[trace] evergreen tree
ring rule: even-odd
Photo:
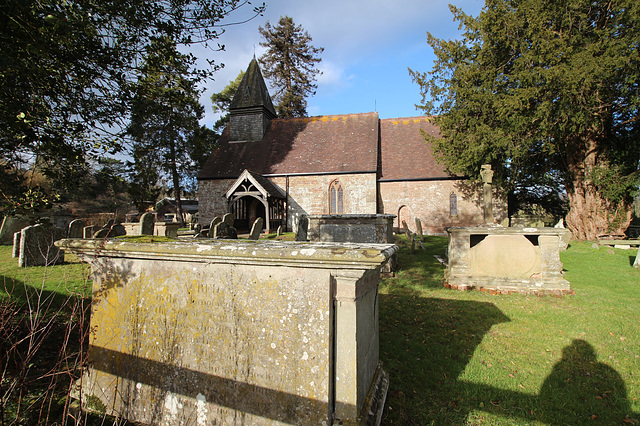
[[[28,172],[36,166],[49,177],[53,192],[65,196],[76,187],[91,160],[122,148],[122,129],[126,128],[131,104],[131,83],[136,81],[141,60],[152,40],[161,36],[170,36],[179,46],[210,45],[223,33],[228,15],[251,3],[237,0],[190,0],[170,1],[118,0],[4,0],[0,12],[0,211],[10,211],[39,191],[29,187]],[[212,63],[200,70],[208,76],[218,68]],[[252,16],[257,16],[265,9],[264,4],[253,9]]]
[[[181,176],[193,170],[190,154],[193,148],[192,142],[195,134],[200,130],[199,120],[205,112],[199,101],[201,91],[198,87],[199,78],[193,72],[195,56],[178,52],[176,42],[167,37],[160,37],[152,42],[142,67],[142,73],[138,81],[132,107],[131,123],[128,130],[134,141],[134,159],[138,148],[140,153],[152,158],[142,158],[138,154],[137,159],[155,162],[173,184],[173,191],[176,202],[178,220],[183,221],[181,201]]]
[[[461,40],[440,40],[428,33],[428,41],[438,56],[431,72],[424,73],[410,71],[422,90],[424,112],[434,115],[442,133],[443,139],[431,139],[432,146],[451,172],[478,177],[482,163],[491,163],[496,173],[494,177],[509,189],[548,185],[566,189],[570,208],[566,221],[576,238],[593,240],[602,234],[623,232],[630,222],[632,196],[637,187],[640,147],[640,4],[633,0],[567,0],[562,2],[549,0],[487,0],[483,11],[475,19],[452,6],[452,11],[464,32]]]
[[[281,117],[299,117],[306,116],[307,96],[314,95],[317,87],[315,80],[320,73],[316,66],[322,59],[318,56],[325,50],[311,45],[311,36],[300,26],[296,26],[290,16],[280,17],[278,24],[273,28],[268,21],[264,27],[259,27],[260,33],[265,40],[259,44],[268,49],[259,59],[265,76],[275,88],[274,100],[276,104],[277,113]]]
[[[245,73],[243,70],[238,75],[235,80],[229,82],[229,83],[221,92],[212,94],[211,98],[212,104],[213,112],[222,114],[220,118],[214,123],[213,131],[220,135],[229,121],[229,107],[237,91],[237,89]]]

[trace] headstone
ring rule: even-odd
[[[250,240],[258,240],[263,228],[263,219],[262,217],[258,217],[253,223],[249,237]]]
[[[75,219],[69,223],[68,229],[68,233],[67,237],[76,239],[85,237],[83,231],[85,226],[85,222],[83,220],[79,219]]]
[[[92,238],[97,239],[105,238],[109,238],[126,235],[126,231],[123,225],[119,224],[113,224],[113,220],[114,219],[110,219],[105,226],[93,234]],[[110,223],[112,223],[112,226],[106,226]]]
[[[591,248],[598,250],[599,250],[599,246],[600,248],[599,244],[594,242],[594,243],[591,244]]]
[[[12,250],[12,256],[13,258],[17,258],[19,257],[20,249],[20,245],[21,231],[19,231],[14,233],[13,245]]]
[[[217,239],[223,239],[227,238],[228,234],[228,227],[226,223],[224,222],[218,222],[213,229],[213,231],[212,238]]]
[[[38,224],[24,228],[21,232],[20,243],[20,250],[18,262],[20,267],[52,265],[57,261],[64,259],[64,252],[54,245],[55,241],[65,238],[66,231],[55,227],[51,225]]]
[[[276,233],[277,238],[278,237],[282,235],[282,226],[280,226],[282,225],[278,226]]]
[[[234,225],[235,217],[233,213],[227,213],[223,216],[222,220],[225,224],[226,223],[228,227],[233,227]]]
[[[484,203],[483,207],[484,215],[484,220],[485,224],[493,224],[494,222],[493,210],[492,195],[492,182],[493,172],[490,164],[486,164],[481,166],[481,176],[483,183],[483,199]]]
[[[411,254],[412,256],[415,252],[415,248],[416,236],[414,233],[411,237],[410,255]]]
[[[308,216],[304,215],[302,216],[301,216],[298,222],[297,230],[296,235],[296,241],[307,241],[308,239],[308,233],[309,221]]]
[[[140,221],[140,235],[154,235],[155,216],[150,212],[146,212],[141,216]]]
[[[634,268],[639,269],[640,269],[640,247],[639,247],[633,266]]]
[[[403,219],[402,223],[404,231],[405,234],[408,240],[411,240],[412,236],[412,234],[408,227],[407,223]]]
[[[215,227],[218,223],[222,222],[222,220],[220,217],[216,216],[217,217],[214,217],[210,223],[209,232],[209,234],[212,238],[213,236],[213,231]]]
[[[9,216],[5,216],[2,222],[2,226],[0,228],[0,245],[8,245],[12,244],[15,232],[19,232],[24,228],[33,224],[33,220],[26,216],[22,215],[17,215],[11,216],[10,214]]]
[[[423,230],[420,218],[416,217],[415,219],[417,236],[420,242],[422,242],[424,238],[423,235]]]
[[[94,233],[95,233],[95,226],[93,225],[88,225],[90,226],[85,226],[83,229],[83,237],[84,239],[88,239],[92,238]]]

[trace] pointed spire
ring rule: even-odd
[[[258,62],[254,57],[250,63],[231,103],[229,111],[233,113],[233,109],[263,107],[269,112],[276,116],[275,109],[259,67]]]
[[[250,141],[261,140],[268,127],[270,121],[276,117],[276,113],[266,85],[262,75],[257,61],[254,55],[230,105],[230,141]]]

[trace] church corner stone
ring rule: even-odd
[[[63,240],[56,244],[91,263],[94,272],[92,326],[98,326],[90,341],[90,367],[82,382],[83,398],[97,397],[110,413],[145,423],[171,425],[197,419],[199,424],[228,424],[241,419],[238,424],[330,424],[338,421],[344,424],[376,424],[388,386],[388,378],[379,364],[378,307],[378,286],[381,269],[398,248],[391,244],[350,244],[285,242],[281,241],[215,240],[179,241],[157,244],[116,241]]]

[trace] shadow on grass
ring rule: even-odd
[[[481,421],[484,412],[512,424],[539,422],[552,425],[593,423],[608,424],[636,423],[639,414],[631,412],[624,381],[614,369],[597,361],[596,352],[587,341],[575,340],[563,350],[562,358],[551,370],[538,394],[534,394],[497,388],[488,384],[458,380],[478,346],[494,325],[510,321],[508,317],[492,303],[449,299],[430,298],[408,288],[399,288],[389,294],[380,294],[380,356],[390,376],[390,389],[383,424],[462,424]],[[469,421],[471,411],[475,417]]]

